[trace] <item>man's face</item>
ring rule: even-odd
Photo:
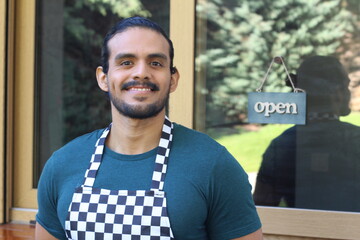
[[[100,81],[106,80],[107,85],[105,89],[99,84],[102,89],[109,92],[112,108],[114,108],[121,114],[130,118],[141,119],[152,117],[163,111],[169,97],[169,93],[174,91],[177,85],[178,77],[178,73],[170,74],[170,66],[169,45],[165,38],[160,34],[150,29],[138,27],[134,27],[117,34],[108,42],[108,46],[110,54],[109,59],[109,66],[108,75],[100,74]]]

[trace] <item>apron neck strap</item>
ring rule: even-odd
[[[170,151],[172,141],[173,137],[172,133],[173,125],[171,121],[166,117],[163,125],[162,132],[157,152],[155,163],[155,167],[153,173],[152,181],[151,190],[155,191],[157,190],[162,191],[164,186],[164,182],[167,169],[167,167]]]
[[[101,136],[97,141],[95,145],[95,150],[91,157],[90,164],[88,168],[85,173],[84,181],[82,185],[82,187],[86,186],[91,188],[94,184],[98,169],[99,169],[102,159],[102,157],[105,145],[105,141],[107,136],[110,131],[111,127],[111,123],[104,131]]]

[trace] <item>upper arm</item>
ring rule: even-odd
[[[221,156],[220,161],[216,164],[212,178],[210,181],[210,203],[207,228],[212,239],[232,239],[241,236],[246,236],[260,229],[261,227],[261,223],[254,204],[251,192],[251,187],[247,175],[237,161],[226,151]]]
[[[50,233],[58,238],[63,239],[65,238],[65,232],[59,218],[57,210],[58,204],[58,191],[56,183],[56,170],[50,158],[45,165],[40,178],[37,191],[38,208],[38,212],[36,216],[36,220],[38,224],[46,233]],[[41,233],[44,231],[39,231]]]
[[[35,239],[40,240],[55,240],[57,239],[48,232],[38,223],[36,223],[35,235]]]
[[[263,238],[262,230],[260,229],[252,233],[245,236],[239,238],[233,239],[231,240],[262,240]]]

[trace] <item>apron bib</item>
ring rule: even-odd
[[[164,182],[172,137],[172,131],[173,125],[166,116],[156,157],[152,180],[151,190],[138,190],[134,191],[122,190],[112,190],[93,188],[97,172],[101,163],[105,140],[110,130],[111,125],[106,129],[98,140],[95,146],[95,151],[90,160],[90,165],[85,174],[84,183],[76,189],[73,195],[65,225],[65,231],[68,239],[81,240],[100,240],[104,239],[135,240],[173,240],[174,238],[167,212],[165,192],[163,190]]]

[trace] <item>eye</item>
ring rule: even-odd
[[[154,61],[150,63],[151,66],[160,67],[164,66],[159,62],[157,61]]]
[[[123,66],[128,66],[132,64],[132,62],[128,60],[124,61],[123,61],[119,64]]]

